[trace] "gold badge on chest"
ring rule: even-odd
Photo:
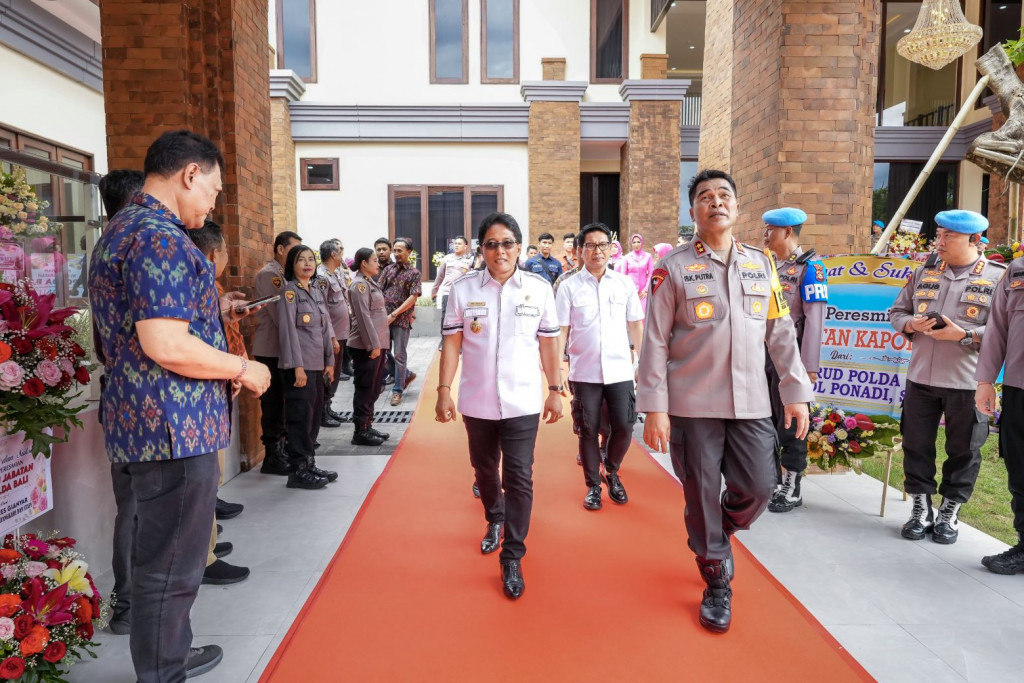
[[[482,324],[478,320],[474,318],[470,325],[470,330],[474,333],[480,333],[482,330]]]

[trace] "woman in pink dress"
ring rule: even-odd
[[[608,266],[614,270],[617,263],[622,259],[622,248],[620,242],[614,239],[611,243],[611,253],[608,262]]]
[[[665,243],[660,243],[653,246],[654,257],[654,261],[655,265],[669,252],[673,249],[672,245]]]
[[[631,251],[620,259],[615,270],[626,275],[632,279],[637,288],[642,306],[646,312],[647,297],[650,281],[653,270],[653,257],[643,250],[644,238],[638,233],[634,233],[630,240]]]

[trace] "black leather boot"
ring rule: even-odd
[[[913,504],[910,518],[903,526],[901,532],[902,537],[911,540],[922,540],[926,534],[931,532],[933,527],[933,510],[931,502],[931,496],[927,494],[912,494]]]
[[[390,438],[390,434],[379,431],[371,427],[366,430],[370,433],[383,441],[385,441]]]
[[[384,440],[376,435],[371,431],[367,430],[356,430],[353,435],[351,442],[354,445],[380,446]]]
[[[704,591],[700,609],[699,622],[705,628],[711,631],[721,633],[728,631],[731,623],[731,601],[732,593],[729,576],[731,572],[729,560],[714,560],[697,557],[696,561],[707,587]]]
[[[323,488],[327,485],[328,481],[325,477],[321,477],[310,471],[307,464],[303,462],[288,476],[287,487],[311,490]]]
[[[310,457],[307,462],[307,469],[315,475],[327,479],[328,483],[333,483],[338,479],[338,475],[336,472],[323,470],[317,467],[316,466],[314,457]]]
[[[266,455],[261,468],[261,473],[275,475],[289,475],[294,469],[286,455],[283,442],[278,442],[267,447]]]
[[[943,498],[941,505],[938,509],[937,514],[932,532],[932,540],[936,543],[949,545],[955,543],[958,537],[958,514],[962,504],[948,499]]]
[[[778,486],[774,492],[768,505],[768,510],[772,512],[781,513],[788,512],[798,507],[802,506],[802,495],[800,490],[800,486],[802,477],[800,473],[787,470],[786,469],[782,484]]]
[[[1024,572],[1024,540],[1017,543],[1018,544],[999,554],[987,556],[983,557],[981,563],[993,573],[1005,575],[1011,575]]]

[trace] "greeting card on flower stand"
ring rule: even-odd
[[[8,283],[12,284],[19,279],[25,276],[25,254],[23,246],[17,241],[11,241],[0,241],[0,282]]]
[[[33,455],[31,441],[25,441],[22,433],[0,437],[0,537],[12,531],[52,509],[53,501],[49,458],[39,454]]]

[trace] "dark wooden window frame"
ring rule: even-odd
[[[303,191],[336,190],[340,190],[339,167],[339,158],[299,158],[300,172],[300,189]],[[334,183],[328,184],[310,184],[308,181],[307,171],[306,167],[308,164],[325,165],[332,165]]]
[[[434,190],[463,190],[464,212],[464,235],[471,244],[475,236],[476,226],[472,226],[472,195],[497,193],[497,208],[499,212],[504,211],[504,186],[499,185],[388,185],[388,231],[389,239],[393,241],[397,236],[395,232],[395,193],[420,193],[421,228],[419,236],[405,235],[419,240],[418,249],[422,255],[424,246],[429,243],[429,191]]]
[[[628,77],[629,69],[629,0],[621,0],[623,7],[623,23],[622,66],[623,72],[621,78],[597,78],[596,74],[597,66],[597,32],[596,7],[598,0],[590,0],[590,82],[594,84],[619,84]]]
[[[436,17],[435,0],[429,0],[429,75],[431,84],[468,84],[469,80],[468,47],[468,0],[462,0],[462,78],[458,79],[452,78],[436,78],[436,53],[435,49],[436,35]]]
[[[519,62],[520,58],[520,5],[519,0],[512,0],[513,24],[513,76],[509,78],[492,78],[488,76],[487,47],[487,8],[488,0],[481,0],[481,84],[518,84],[520,80]]]
[[[93,156],[83,151],[63,146],[53,141],[27,134],[15,128],[3,127],[0,131],[0,139],[9,141],[13,152],[23,155],[28,154],[25,149],[33,149],[47,152],[48,159],[31,155],[33,161],[43,168],[50,167],[52,195],[53,199],[50,209],[50,215],[55,218],[65,217],[66,210],[61,180],[62,176],[93,183],[98,182],[92,175],[94,161]],[[75,168],[64,166],[61,162],[67,158],[83,164],[82,172]]]
[[[301,77],[305,83],[317,83],[317,53],[316,30],[316,0],[309,0],[310,8],[310,77]],[[285,69],[285,56],[283,27],[284,23],[284,12],[283,8],[284,0],[276,0],[277,62],[278,69]]]

